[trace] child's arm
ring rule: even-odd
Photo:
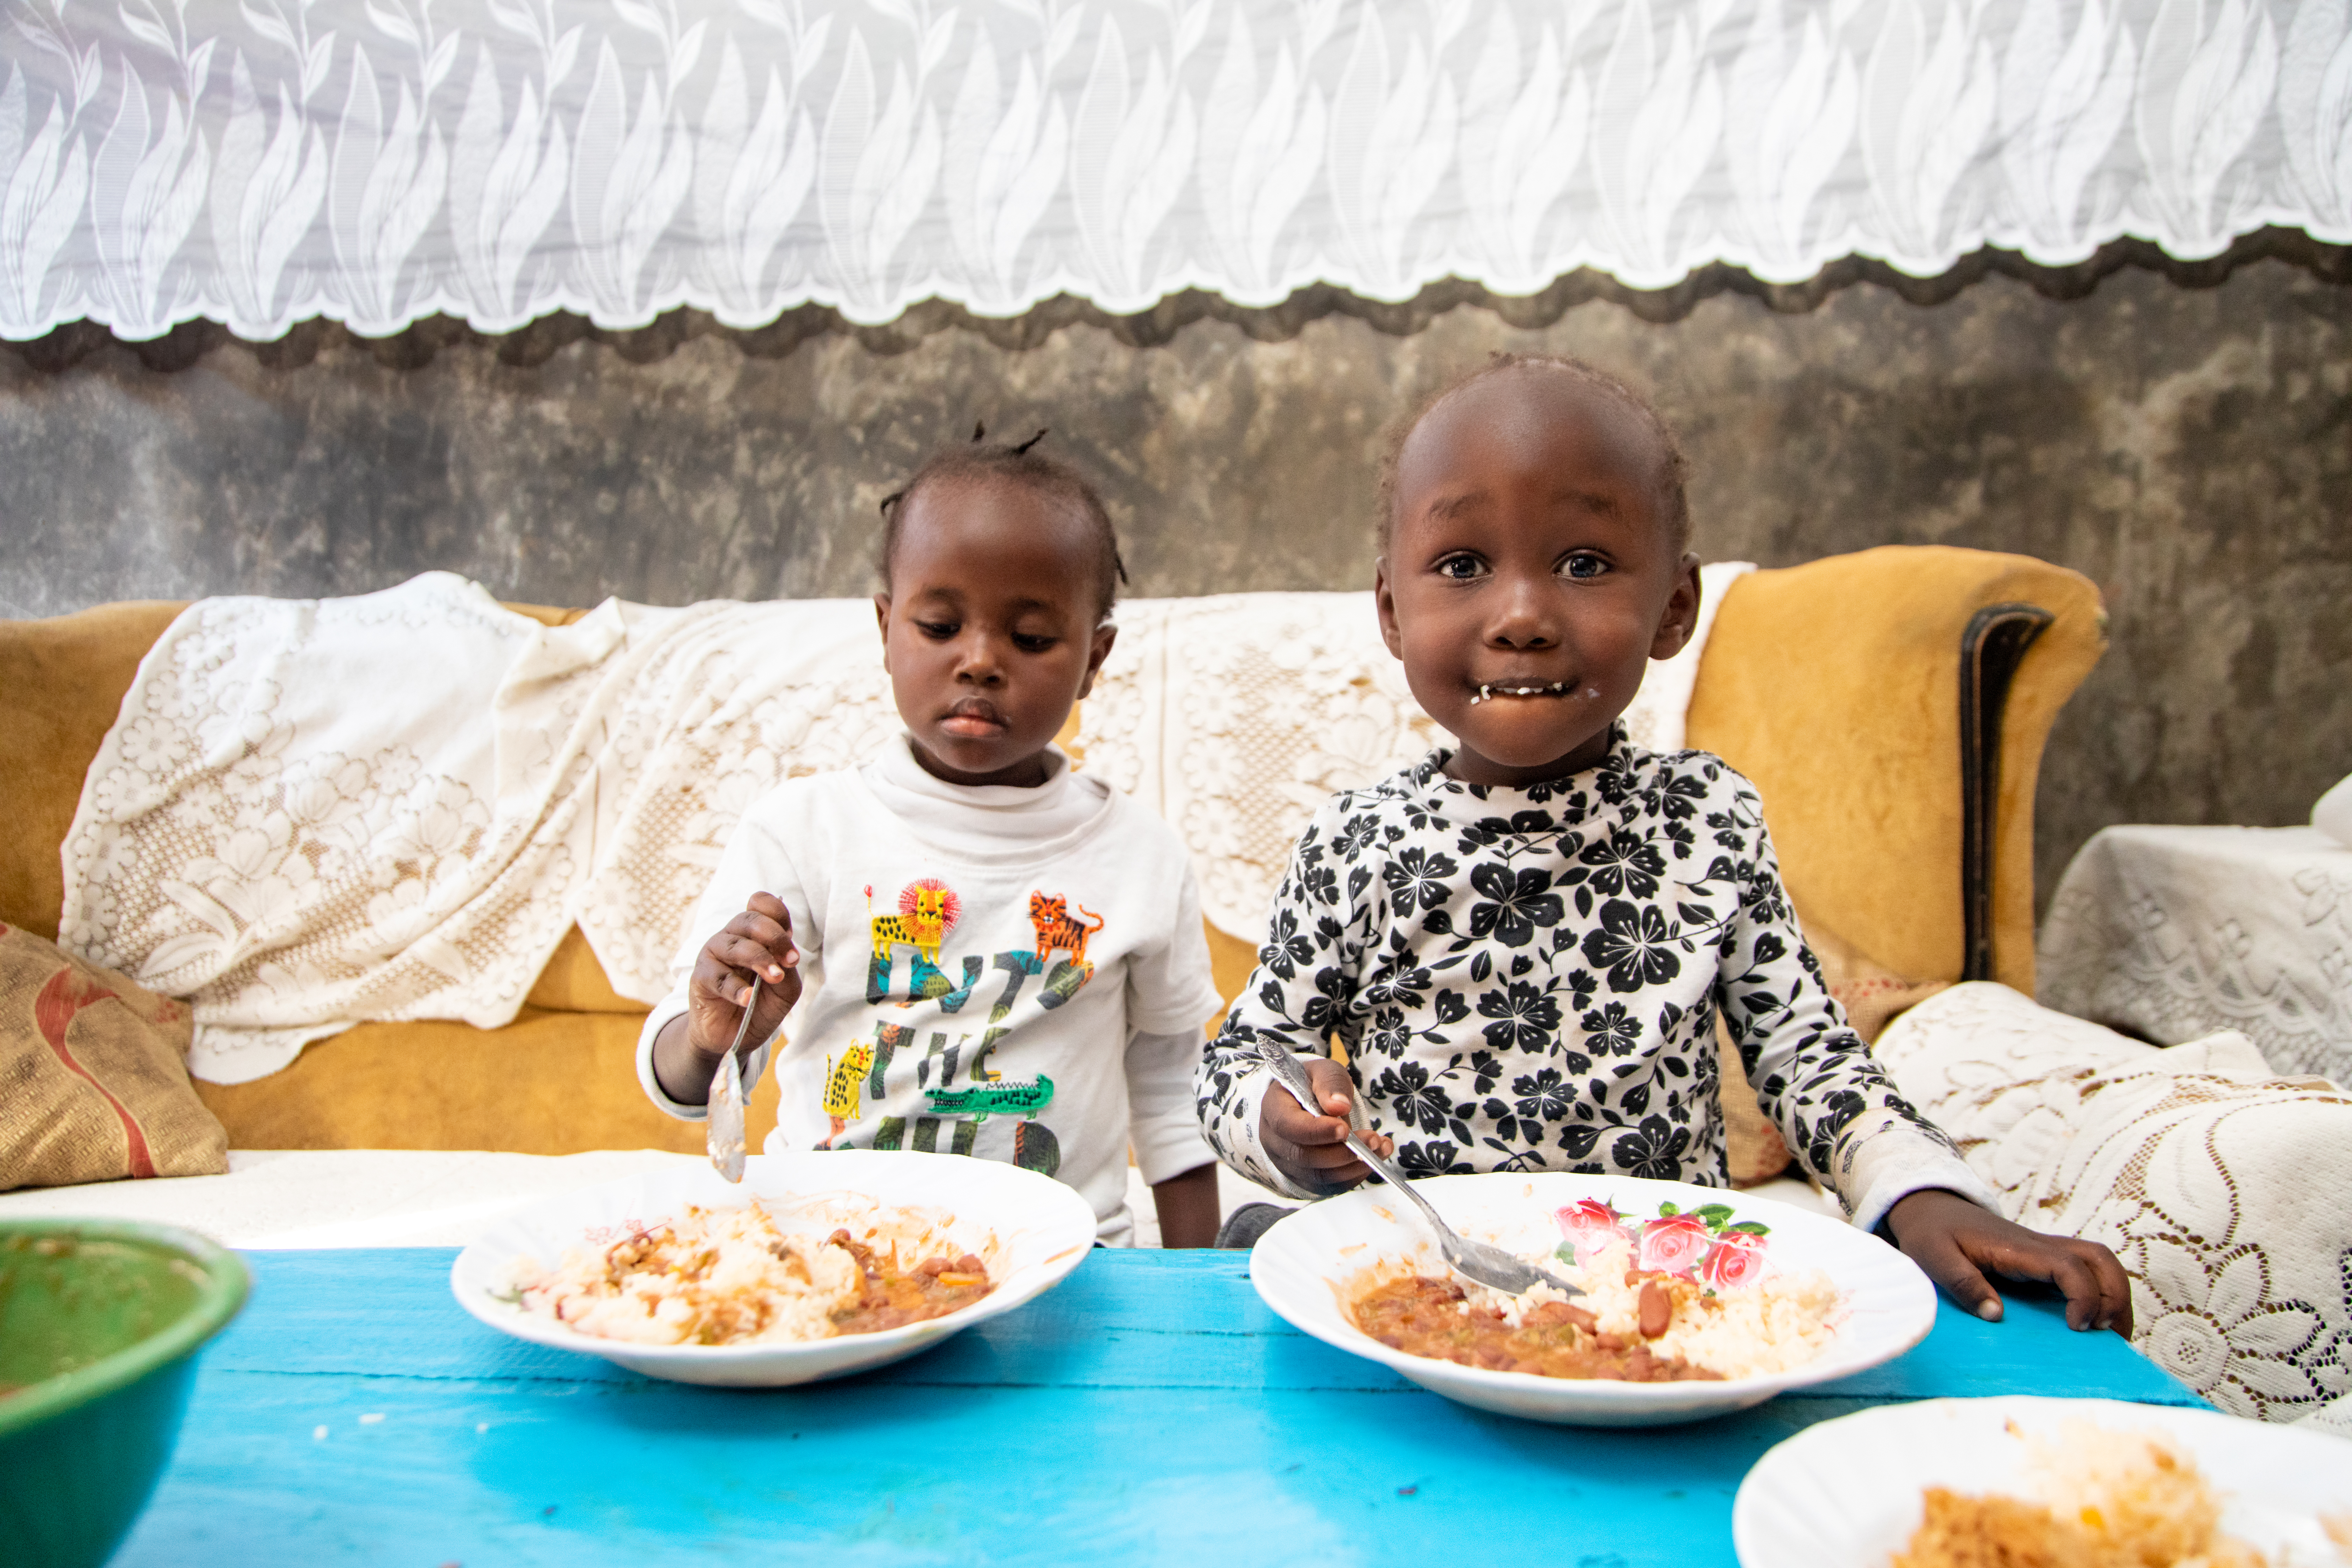
[[[2070,1325],[2130,1330],[2128,1281],[2114,1255],[2099,1244],[2035,1233],[1999,1216],[1993,1194],[1941,1133],[1902,1098],[1832,998],[1781,889],[1776,858],[1754,792],[1735,775],[1730,809],[1709,817],[1719,847],[1744,859],[1740,903],[1718,942],[1718,999],[1759,1102],[1807,1170],[1838,1194],[1857,1226],[1884,1229],[1957,1303],[1990,1321],[2000,1317],[2000,1303],[1986,1272],[2052,1282],[2066,1295]]]
[[[1302,834],[1276,897],[1257,966],[1200,1063],[1194,1082],[1201,1122],[1220,1158],[1259,1183],[1297,1197],[1318,1196],[1357,1184],[1371,1173],[1343,1142],[1356,1102],[1351,1072],[1329,1059],[1330,1033],[1349,1025],[1366,936],[1384,912],[1385,889],[1378,878],[1343,881],[1327,860],[1326,844],[1344,825],[1348,796],[1327,803]],[[1278,1088],[1258,1055],[1262,1043],[1300,1055],[1328,1115],[1310,1117]]]
[[[1202,1247],[1213,1244],[1219,1221],[1214,1153],[1204,1142],[1192,1102],[1192,1076],[1204,1047],[1200,1029],[1161,1034],[1137,1031],[1129,1036],[1125,1060],[1129,1115],[1129,1141],[1137,1169],[1151,1188],[1164,1248]]]
[[[1213,1244],[1220,1220],[1216,1164],[1213,1159],[1175,1176],[1152,1184],[1155,1211],[1160,1225],[1162,1248],[1203,1248]]]
[[[800,996],[799,955],[792,937],[790,914],[782,901],[768,892],[751,894],[746,909],[709,939],[698,954],[687,984],[687,1009],[664,1026],[654,1041],[652,1065],[656,1085],[671,1100],[685,1106],[707,1104],[711,1079],[738,1031],[754,976],[761,982],[748,1045],[763,1045],[775,1032]]]

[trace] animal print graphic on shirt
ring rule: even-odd
[[[926,878],[911,883],[900,892],[898,913],[870,917],[872,946],[878,959],[886,960],[894,945],[912,946],[926,962],[937,965],[945,934],[956,925],[961,912],[960,901],[952,889],[937,879]],[[870,910],[872,889],[869,885],[865,890]]]
[[[1404,773],[1330,800],[1299,839],[1255,973],[1195,1075],[1203,1123],[1219,1154],[1262,1181],[1282,1184],[1258,1155],[1254,1121],[1261,1044],[1323,1055],[1337,1034],[1373,1128],[1396,1139],[1399,1162],[1415,1174],[1548,1169],[1725,1184],[1728,1180],[1713,1037],[1719,1009],[1762,1106],[1811,1173],[1843,1193],[1860,1142],[1889,1132],[1935,1143],[1930,1158],[1958,1163],[1948,1143],[1899,1097],[1832,1000],[1783,892],[1756,792],[1720,760],[1700,752],[1657,755],[1629,744],[1620,725],[1604,762],[1570,778],[1520,791],[1468,786],[1445,777],[1442,751]]]
[[[1033,891],[1029,903],[1030,919],[1037,936],[1036,955],[1042,961],[1056,949],[1069,952],[1072,964],[1085,965],[1088,937],[1104,928],[1105,921],[1081,907],[1077,912],[1084,920],[1070,916],[1065,897]]]

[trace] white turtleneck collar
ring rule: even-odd
[[[1061,851],[1068,842],[1097,826],[1109,804],[1109,788],[1100,781],[1075,771],[1066,753],[1055,745],[1045,752],[1047,778],[1037,786],[955,784],[928,773],[915,757],[909,737],[902,734],[860,771],[861,778],[880,804],[929,842],[964,859],[1023,858]]]

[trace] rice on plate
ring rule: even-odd
[[[551,1348],[595,1355],[651,1376],[715,1386],[783,1386],[872,1368],[916,1352],[1049,1290],[1089,1255],[1097,1230],[1091,1205],[1064,1184],[1011,1164],[950,1154],[852,1150],[751,1156],[739,1186],[696,1160],[550,1196],[519,1208],[487,1227],[452,1265],[451,1291],[465,1310],[498,1331]]]
[[[1901,1253],[1837,1220],[1776,1202],[1681,1184],[1549,1173],[1428,1178],[1414,1184],[1464,1236],[1499,1246],[1585,1288],[1574,1298],[1543,1285],[1517,1299],[1452,1279],[1426,1226],[1383,1188],[1367,1187],[1305,1208],[1272,1226],[1252,1256],[1252,1277],[1268,1305],[1302,1330],[1465,1404],[1544,1420],[1623,1426],[1692,1419],[1755,1405],[1783,1390],[1849,1374],[1903,1352],[1925,1336],[1936,1315],[1934,1287]]]
[[[761,1204],[715,1210],[689,1204],[680,1216],[648,1225],[598,1248],[571,1248],[554,1269],[528,1255],[515,1258],[509,1277],[522,1306],[592,1335],[637,1343],[721,1345],[804,1341],[893,1328],[958,1310],[992,1289],[984,1258],[945,1235],[940,1216],[836,1197],[814,1205],[792,1233]],[[859,1222],[862,1240],[845,1225],[815,1234],[835,1216]],[[979,1244],[986,1251],[997,1250],[991,1237]]]

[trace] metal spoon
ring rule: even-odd
[[[739,1053],[749,1035],[760,993],[761,981],[755,976],[743,1005],[739,1030],[714,1073],[708,1098],[707,1150],[713,1167],[730,1183],[740,1184],[746,1168],[745,1092]]]
[[[1570,1297],[1584,1295],[1582,1289],[1494,1246],[1465,1238],[1453,1230],[1412,1184],[1402,1169],[1376,1152],[1351,1130],[1345,1142],[1379,1177],[1412,1200],[1430,1225],[1451,1270],[1472,1282],[1514,1296],[1523,1294],[1538,1283],[1549,1284]],[[1310,1116],[1324,1117],[1330,1113],[1318,1105],[1305,1066],[1288,1050],[1263,1043],[1258,1047],[1278,1081]]]

